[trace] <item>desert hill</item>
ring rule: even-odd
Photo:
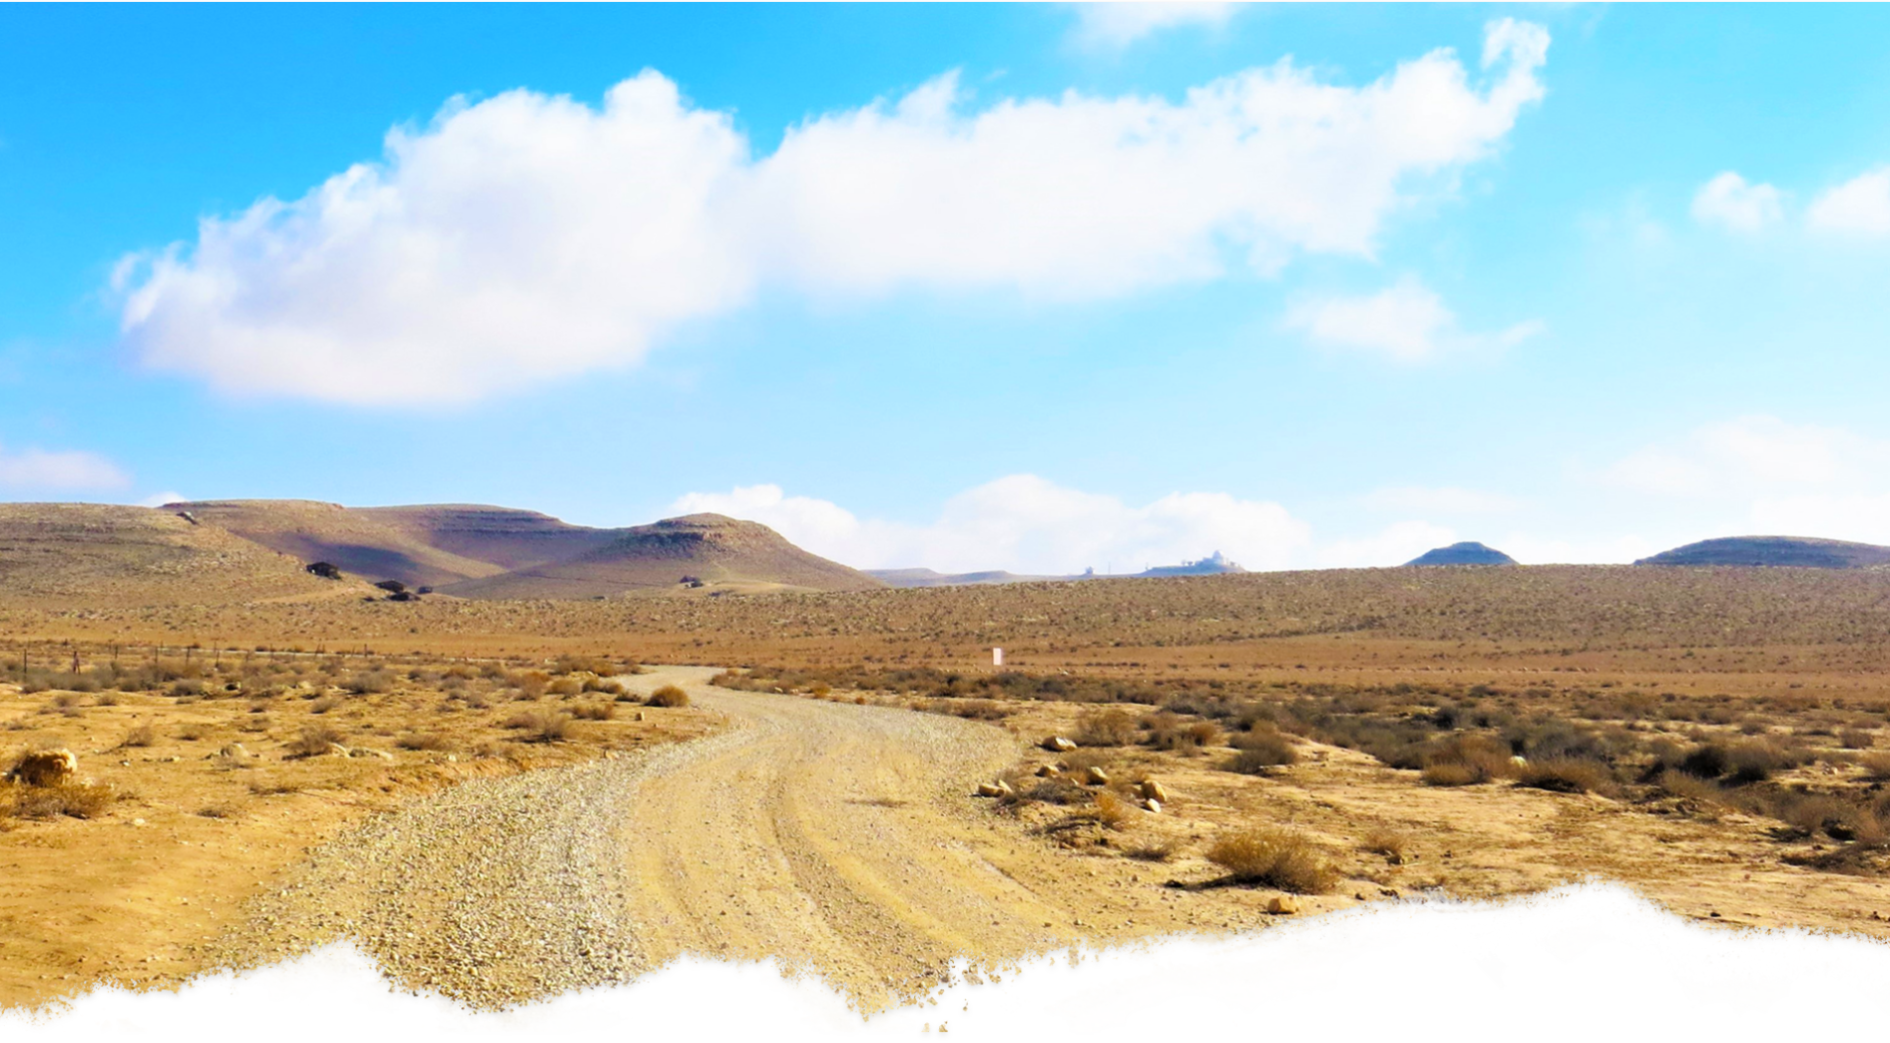
[[[1516,565],[1516,561],[1506,554],[1479,542],[1466,541],[1433,549],[1406,563],[1406,566],[1485,565]]]
[[[433,546],[424,535],[426,527],[412,523],[406,515],[384,515],[325,502],[298,500],[223,500],[166,504],[165,511],[186,512],[199,521],[305,562],[328,561],[345,571],[374,581],[393,579],[414,586],[437,585],[504,572],[507,566]]]
[[[1638,561],[1636,565],[1703,566],[1780,566],[1826,568],[1859,568],[1890,563],[1890,547],[1817,538],[1770,536],[1748,536],[1705,540],[1669,550]]]
[[[596,528],[574,525],[540,512],[491,506],[457,504],[355,508],[353,513],[382,524],[434,550],[506,571],[568,560],[600,548],[627,533],[627,528]],[[470,573],[463,579],[496,573]]]
[[[687,576],[708,584],[761,584],[769,587],[830,591],[859,591],[885,586],[874,577],[801,550],[766,526],[713,514],[697,514],[629,528],[602,546],[568,560],[524,568],[486,578],[463,581],[444,588],[443,592],[465,597],[493,599],[551,598],[572,599],[614,596],[632,591],[675,589]]]
[[[93,609],[117,606],[227,605],[274,599],[319,598],[372,593],[358,582],[322,580],[305,572],[302,562],[212,525],[194,523],[169,510],[117,505],[18,503],[0,505],[0,590],[11,600]]]

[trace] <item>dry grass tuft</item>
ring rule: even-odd
[[[1331,890],[1339,876],[1317,846],[1302,834],[1285,829],[1262,827],[1222,836],[1205,853],[1209,861],[1226,869],[1234,882],[1264,885],[1301,894],[1319,894]]]
[[[338,745],[343,736],[340,730],[334,726],[326,723],[317,722],[303,726],[296,737],[287,744],[287,752],[289,757],[306,757],[326,754],[332,746]]]
[[[80,819],[95,819],[119,798],[108,786],[74,782],[68,782],[50,786],[34,787],[7,784],[0,792],[0,817],[14,817],[39,820],[55,819],[63,816]]]
[[[1530,762],[1522,766],[1516,784],[1523,787],[1570,793],[1594,793],[1602,795],[1612,795],[1618,791],[1613,774],[1607,765],[1598,761],[1577,757],[1553,757]]]
[[[616,712],[616,704],[609,702],[593,702],[575,703],[570,708],[571,714],[576,718],[584,720],[603,721],[614,719]]]
[[[687,707],[690,702],[688,694],[681,688],[675,685],[663,685],[652,692],[648,700],[648,705],[659,707],[674,708]]]
[[[1390,864],[1403,865],[1415,860],[1412,851],[1414,839],[1410,833],[1401,829],[1387,827],[1374,830],[1366,835],[1361,846],[1366,852],[1383,856]]]
[[[1133,715],[1119,707],[1085,712],[1079,717],[1073,739],[1080,745],[1090,747],[1114,747],[1130,745],[1138,741],[1140,733]]]

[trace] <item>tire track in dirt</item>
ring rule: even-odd
[[[617,759],[459,786],[372,821],[319,850],[287,886],[257,902],[249,927],[228,942],[222,963],[249,966],[341,937],[352,937],[403,984],[436,990],[480,1007],[499,1007],[584,986],[623,982],[687,954],[780,961],[822,976],[870,1011],[943,980],[958,956],[999,964],[1097,936],[1097,918],[1124,911],[1119,885],[979,807],[966,792],[1018,758],[1018,741],[1000,728],[950,717],[713,688],[712,669],[675,667],[624,679],[639,690],[679,683],[697,704],[725,715],[729,727],[717,736]]]

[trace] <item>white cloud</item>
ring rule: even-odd
[[[1480,514],[1501,513],[1515,510],[1521,505],[1515,498],[1496,493],[1455,487],[1429,487],[1403,486],[1382,488],[1366,495],[1362,500],[1367,506],[1380,510],[1417,513],[1454,514]]]
[[[1407,364],[1426,361],[1451,351],[1506,349],[1546,329],[1539,321],[1523,322],[1493,334],[1476,334],[1460,331],[1456,317],[1439,296],[1416,279],[1407,276],[1381,292],[1363,296],[1332,296],[1303,301],[1290,308],[1285,321],[1288,328],[1304,331],[1312,340],[1335,347],[1378,353]]]
[[[1089,47],[1101,49],[1122,49],[1157,31],[1184,26],[1220,27],[1229,20],[1237,6],[1232,3],[1202,2],[1179,2],[1089,2],[1076,5],[1078,42]]]
[[[53,451],[30,448],[15,454],[0,449],[0,488],[55,491],[107,490],[122,488],[129,484],[128,476],[108,459],[90,452],[69,450]]]
[[[1695,195],[1691,209],[1693,217],[1702,224],[1715,225],[1739,232],[1755,233],[1777,224],[1783,217],[1782,194],[1776,187],[1762,183],[1748,183],[1738,172],[1723,172],[1706,182]]]
[[[1361,539],[1339,540],[1321,546],[1313,558],[1319,566],[1345,568],[1386,567],[1401,565],[1432,549],[1458,542],[1460,538],[1454,530],[1423,521],[1413,520],[1394,523],[1378,534]]]
[[[949,499],[934,522],[919,525],[860,518],[831,502],[787,495],[775,485],[740,487],[725,493],[689,493],[670,506],[671,513],[713,512],[763,522],[810,551],[860,568],[929,567],[948,572],[1002,569],[1031,574],[1071,574],[1087,568],[1121,573],[1203,557],[1217,550],[1249,569],[1283,568],[1296,561],[1310,540],[1309,528],[1276,503],[1239,500],[1224,493],[1174,493],[1137,508],[1112,497],[1063,487],[1032,475],[1011,475],[974,488]]]
[[[1827,232],[1864,236],[1890,236],[1890,166],[1866,173],[1825,191],[1813,201],[1807,214],[1808,223],[1815,229]]]
[[[177,491],[165,491],[148,496],[136,502],[136,505],[149,508],[158,508],[167,504],[187,502],[189,498]]]
[[[1675,444],[1647,446],[1628,455],[1608,469],[1605,476],[1614,483],[1645,492],[1697,496],[1752,494],[1768,490],[1871,483],[1890,462],[1890,444],[1829,427],[1793,424],[1770,416],[1748,416],[1700,427]]]
[[[692,108],[668,79],[649,71],[611,88],[601,108],[522,90],[445,108],[427,128],[390,132],[381,161],[355,165],[290,203],[267,198],[235,216],[203,218],[195,242],[124,259],[115,275],[124,341],[149,367],[198,375],[224,391],[367,404],[467,401],[544,380],[635,363],[677,325],[726,313],[770,285],[821,295],[874,295],[898,288],[1000,290],[1069,301],[1224,275],[1236,265],[1271,273],[1298,252],[1370,256],[1383,223],[1412,193],[1448,185],[1456,170],[1488,154],[1543,91],[1538,75],[1550,38],[1539,26],[1505,19],[1487,28],[1481,89],[1450,50],[1431,51],[1358,88],[1326,83],[1288,60],[1209,82],[1174,100],[1134,96],[1006,100],[974,111],[950,74],[897,100],[819,116],[789,130],[776,153],[757,159],[727,114]]]

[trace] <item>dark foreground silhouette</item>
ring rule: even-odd
[[[1602,1039],[1608,1034],[1705,1039],[1800,1039],[1814,1032],[1845,1032],[1844,1039],[1890,1039],[1890,1016],[1853,986],[1883,982],[1890,947],[1796,933],[1703,933],[1647,910],[1621,890],[1592,886],[1481,915],[1390,915],[1369,922],[1413,937],[1345,960],[1331,989],[1293,991],[1245,1012],[1205,996],[1174,996],[1129,1014],[1124,1028],[1139,1032],[1338,1032],[1340,1039],[1428,1028],[1466,1028],[1474,1033],[1509,1027],[1534,1039]],[[250,1034],[419,1030],[456,1024],[425,997],[367,1006],[350,987],[272,1001],[262,984],[213,981],[173,994],[133,994],[105,987],[77,1002],[77,1012],[48,1027],[0,1014],[0,1025],[84,1032],[126,1020],[155,1031],[239,1025]],[[1054,954],[1000,972],[954,967],[953,980],[904,1013],[922,1026],[953,1032],[1054,1030],[1042,1007],[1084,987],[1141,974],[1152,966],[1260,954],[1173,947],[1158,952]],[[628,988],[605,988],[563,998],[558,1005],[594,1004],[616,1015],[616,1031],[697,1030],[706,1026],[738,1032],[788,1032],[808,1027],[795,1000],[749,969],[681,961]],[[1794,980],[1793,988],[1764,1011],[1741,1011],[1726,1001],[1692,1002],[1668,968],[1696,982],[1741,976]],[[1538,939],[1574,926],[1633,941],[1633,948],[1605,936],[1566,962],[1537,948]],[[1852,984],[1830,976],[1841,968]]]

